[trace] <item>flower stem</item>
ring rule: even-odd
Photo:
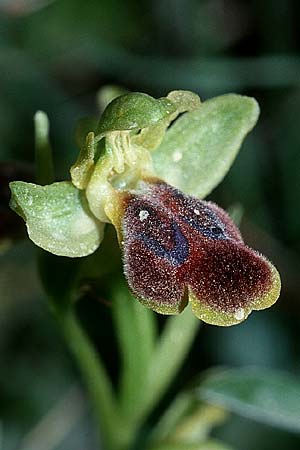
[[[120,376],[120,384],[119,388],[120,404],[123,414],[130,422],[134,422],[140,404],[143,399],[143,391],[142,386],[152,358],[155,347],[157,334],[156,325],[156,319],[153,312],[143,306],[132,297],[127,288],[123,283],[119,283],[114,289],[111,294],[113,301],[113,315],[122,361],[122,368]]]
[[[192,313],[189,307],[184,312],[177,316],[169,317],[161,336],[157,343],[156,348],[147,375],[147,382],[143,394],[143,403],[139,415],[139,420],[143,420],[151,411],[166,392],[184,361],[187,356],[195,337],[201,323]]]
[[[139,428],[153,409],[160,401],[174,379],[176,374],[186,358],[200,324],[199,320],[193,315],[189,308],[179,315],[168,318],[162,333],[158,339],[154,325],[155,321],[154,313],[141,306],[135,299],[131,297],[127,289],[118,284],[112,292],[114,318],[123,362],[120,393],[122,411],[126,419],[133,439]]]
[[[76,361],[86,386],[90,399],[95,417],[101,431],[101,436],[105,450],[118,450],[124,448],[123,443],[126,439],[125,435],[127,431],[121,422],[116,401],[111,383],[100,357],[90,340],[83,330],[77,318],[73,309],[69,308],[60,312],[56,316],[67,344]]]

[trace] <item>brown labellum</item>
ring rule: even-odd
[[[280,280],[278,272],[268,260],[244,244],[240,233],[226,212],[213,203],[201,200],[185,195],[176,189],[162,182],[143,182],[140,190],[129,195],[124,206],[124,217],[122,223],[122,235],[124,266],[125,274],[133,294],[143,303],[155,311],[166,314],[175,314],[181,312],[190,300],[196,316],[208,323],[227,326],[240,322],[246,318],[253,309],[262,309],[272,305],[278,298],[280,290]]]

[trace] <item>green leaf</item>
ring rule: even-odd
[[[170,440],[178,442],[195,443],[206,440],[214,427],[223,423],[226,419],[228,415],[227,411],[217,406],[201,402],[196,397],[194,391],[189,390],[182,392],[176,396],[174,400],[160,418],[158,423],[152,433],[152,439],[157,442]]]
[[[156,445],[153,447],[151,447],[151,450],[230,450],[230,447],[229,447],[221,442],[213,439],[211,439],[206,441],[198,443],[199,444],[193,443],[189,444],[185,443],[169,442],[163,443]]]
[[[12,194],[11,207],[26,221],[29,237],[35,244],[52,253],[60,256],[77,257],[85,256],[95,251],[101,242],[103,235],[104,225],[96,220],[89,211],[85,197],[69,182],[60,182],[45,186],[41,186],[20,181],[10,183]]]
[[[214,404],[222,406],[235,413],[248,418],[267,424],[299,433],[300,431],[300,381],[290,375],[262,369],[244,369],[236,369],[220,370],[208,375],[198,390],[198,394],[200,398]]]
[[[202,198],[209,194],[221,181],[228,171],[234,160],[245,136],[252,129],[256,122],[259,114],[259,108],[257,103],[253,98],[232,94],[227,94],[204,102],[197,110],[189,112],[181,116],[168,130],[162,143],[152,154],[155,172],[158,177],[188,194]]]
[[[187,416],[181,419],[180,423],[178,423],[172,434],[173,439],[177,441],[188,442],[199,442],[207,439],[212,429],[216,426],[222,424],[226,420],[228,413],[222,408],[211,405],[198,404]]]
[[[151,435],[151,440],[157,442],[164,441],[171,437],[176,427],[188,413],[192,410],[195,405],[195,398],[194,394],[190,390],[184,391],[177,394],[174,399],[164,412],[164,413],[160,415],[158,422],[153,429]]]
[[[118,97],[109,104],[102,115],[98,126],[97,133],[102,136],[107,132],[125,130],[134,130],[146,128],[156,124],[162,120],[166,119],[176,109],[172,102],[166,98],[155,99],[147,94],[135,92],[127,94]]]

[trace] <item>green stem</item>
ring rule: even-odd
[[[200,324],[199,320],[193,315],[189,308],[179,315],[168,318],[164,330],[158,340],[153,332],[153,315],[146,320],[145,313],[149,312],[128,295],[125,289],[116,289],[112,295],[114,302],[114,315],[123,361],[122,388],[121,392],[122,410],[125,415],[130,432],[132,441],[141,425],[166,392],[188,353]]]
[[[97,422],[100,426],[101,430],[101,436],[106,450],[118,450],[124,448],[123,442],[127,440],[126,435],[127,431],[121,422],[112,386],[101,359],[93,345],[83,330],[73,310],[70,308],[56,314],[59,323],[67,344],[75,359],[87,388],[92,406]]]
[[[136,417],[140,405],[143,401],[143,386],[145,379],[145,375],[148,371],[155,348],[157,334],[156,325],[156,319],[153,312],[143,306],[131,296],[126,286],[120,282],[112,292],[113,306],[113,315],[122,361],[122,369],[120,379],[120,404],[122,411],[128,422],[135,423]]]
[[[128,443],[132,444],[142,424],[166,392],[187,355],[191,346],[200,323],[198,319],[194,316],[189,308],[179,315],[168,318],[161,336],[157,339],[156,320],[153,312],[148,310],[138,303],[128,292],[128,288],[120,283],[112,290],[111,295],[113,302],[113,314],[122,357],[122,369],[120,389],[120,405],[126,424],[128,432]]]
[[[158,342],[148,371],[146,387],[144,388],[143,399],[143,404],[140,411],[139,418],[141,422],[151,411],[166,392],[171,383],[174,379],[177,373],[188,353],[201,323],[192,313],[189,307],[184,312],[179,315],[168,318],[166,325]]]

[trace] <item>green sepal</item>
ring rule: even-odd
[[[176,110],[175,106],[168,98],[155,99],[147,94],[136,92],[122,95],[113,100],[106,108],[101,117],[97,130],[98,135],[102,136],[111,131],[134,130],[142,129],[156,124],[165,119]]]
[[[222,180],[230,168],[247,133],[254,127],[259,115],[259,108],[257,103],[253,98],[232,94],[228,94],[211,99],[203,103],[194,111],[188,112],[180,117],[167,131],[161,145],[152,153],[155,175],[188,194],[203,198],[211,192]]]
[[[41,248],[59,256],[80,257],[93,253],[101,243],[103,237],[104,225],[93,217],[88,207],[87,202],[83,194],[70,182],[64,182],[54,183],[50,185],[42,186],[37,185],[20,181],[15,181],[10,184],[12,195],[10,206],[16,212],[25,220],[29,236],[32,241]]]

